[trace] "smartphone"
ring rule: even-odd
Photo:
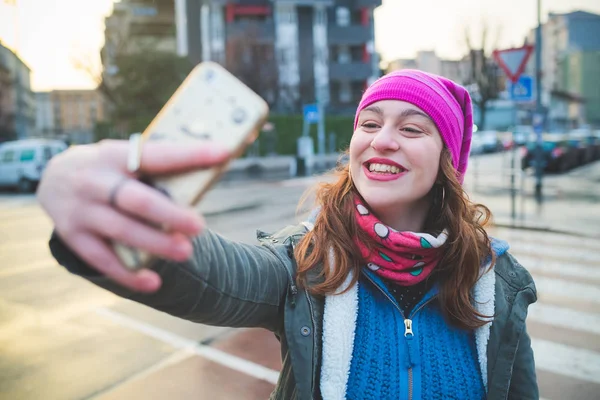
[[[269,110],[267,103],[257,94],[219,64],[212,62],[204,62],[195,67],[142,134],[142,141],[166,141],[182,143],[215,142],[230,150],[231,157],[224,163],[212,168],[190,171],[173,175],[165,175],[154,177],[144,177],[144,182],[164,193],[176,203],[189,206],[196,206],[203,196],[225,171],[229,162],[243,153],[244,149],[256,139],[268,116]],[[116,242],[112,245],[121,260],[126,267],[133,270],[146,267],[152,258],[150,254]]]

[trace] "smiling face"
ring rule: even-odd
[[[423,214],[423,220],[429,208],[430,200],[427,196],[436,181],[443,142],[435,123],[419,108],[409,103],[395,100],[384,100],[372,104],[361,111],[358,118],[357,126],[350,143],[350,171],[355,187],[370,207],[383,221],[392,226],[399,220],[405,219],[403,215],[408,213]]]

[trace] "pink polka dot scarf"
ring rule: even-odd
[[[358,197],[355,201],[357,223],[381,246],[370,252],[364,243],[357,242],[363,256],[368,262],[367,267],[374,271],[383,278],[390,280],[402,286],[411,286],[423,281],[429,276],[438,263],[441,257],[440,249],[447,240],[447,231],[442,232],[438,237],[424,233],[417,233],[405,231],[399,232],[387,226],[377,219]]]

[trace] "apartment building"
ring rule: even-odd
[[[54,109],[52,101],[52,92],[36,92],[35,94],[36,111],[35,126],[36,136],[49,138],[53,137],[59,133],[56,128],[55,122]]]
[[[50,99],[53,109],[53,123],[56,135],[67,138],[71,143],[89,143],[93,141],[94,130],[97,122],[105,120],[105,107],[102,95],[96,90],[55,90],[50,93]]]
[[[600,15],[582,11],[576,11],[568,13],[550,13],[546,23],[542,25],[542,92],[541,101],[547,112],[548,130],[568,130],[583,124],[592,124],[600,126],[600,72]],[[535,76],[535,59],[532,55],[525,70],[528,75]],[[535,45],[535,30],[531,30],[525,41]]]
[[[417,69],[426,72],[440,75],[457,82],[462,83],[468,81],[468,72],[469,66],[468,60],[449,60],[440,58],[434,51],[418,51],[415,58],[407,59],[397,59],[388,63],[387,72],[402,69]]]
[[[109,80],[117,72],[116,59],[117,55],[139,52],[146,50],[158,50],[176,53],[177,45],[175,31],[175,10],[173,0],[123,0],[115,3],[112,14],[105,18],[105,43],[101,51],[101,58],[103,66],[103,78]]]
[[[35,104],[30,84],[30,78],[31,70],[19,56],[0,42],[0,141],[10,139],[25,138],[32,135],[34,130],[35,112]]]
[[[381,0],[214,0],[209,5],[200,0],[175,0],[175,16],[177,31],[177,46],[178,54],[187,56],[195,63],[205,60],[217,61],[244,79],[244,75],[254,76],[256,83],[249,85],[260,93],[276,110],[296,112],[305,104],[320,101],[328,106],[328,112],[352,113],[365,87],[380,75],[379,58],[374,49],[374,27],[373,10],[381,4]]]

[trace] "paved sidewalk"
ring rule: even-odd
[[[524,196],[518,193],[516,199],[516,219],[512,219],[511,197],[509,187],[509,176],[504,177],[503,188],[480,186],[476,191],[473,187],[472,177],[467,178],[467,189],[471,194],[472,199],[489,207],[492,211],[497,224],[503,226],[531,229],[546,230],[600,238],[600,161],[561,175],[548,175],[543,178],[543,201],[541,205],[537,203],[534,197],[534,178],[530,176],[524,180]]]

